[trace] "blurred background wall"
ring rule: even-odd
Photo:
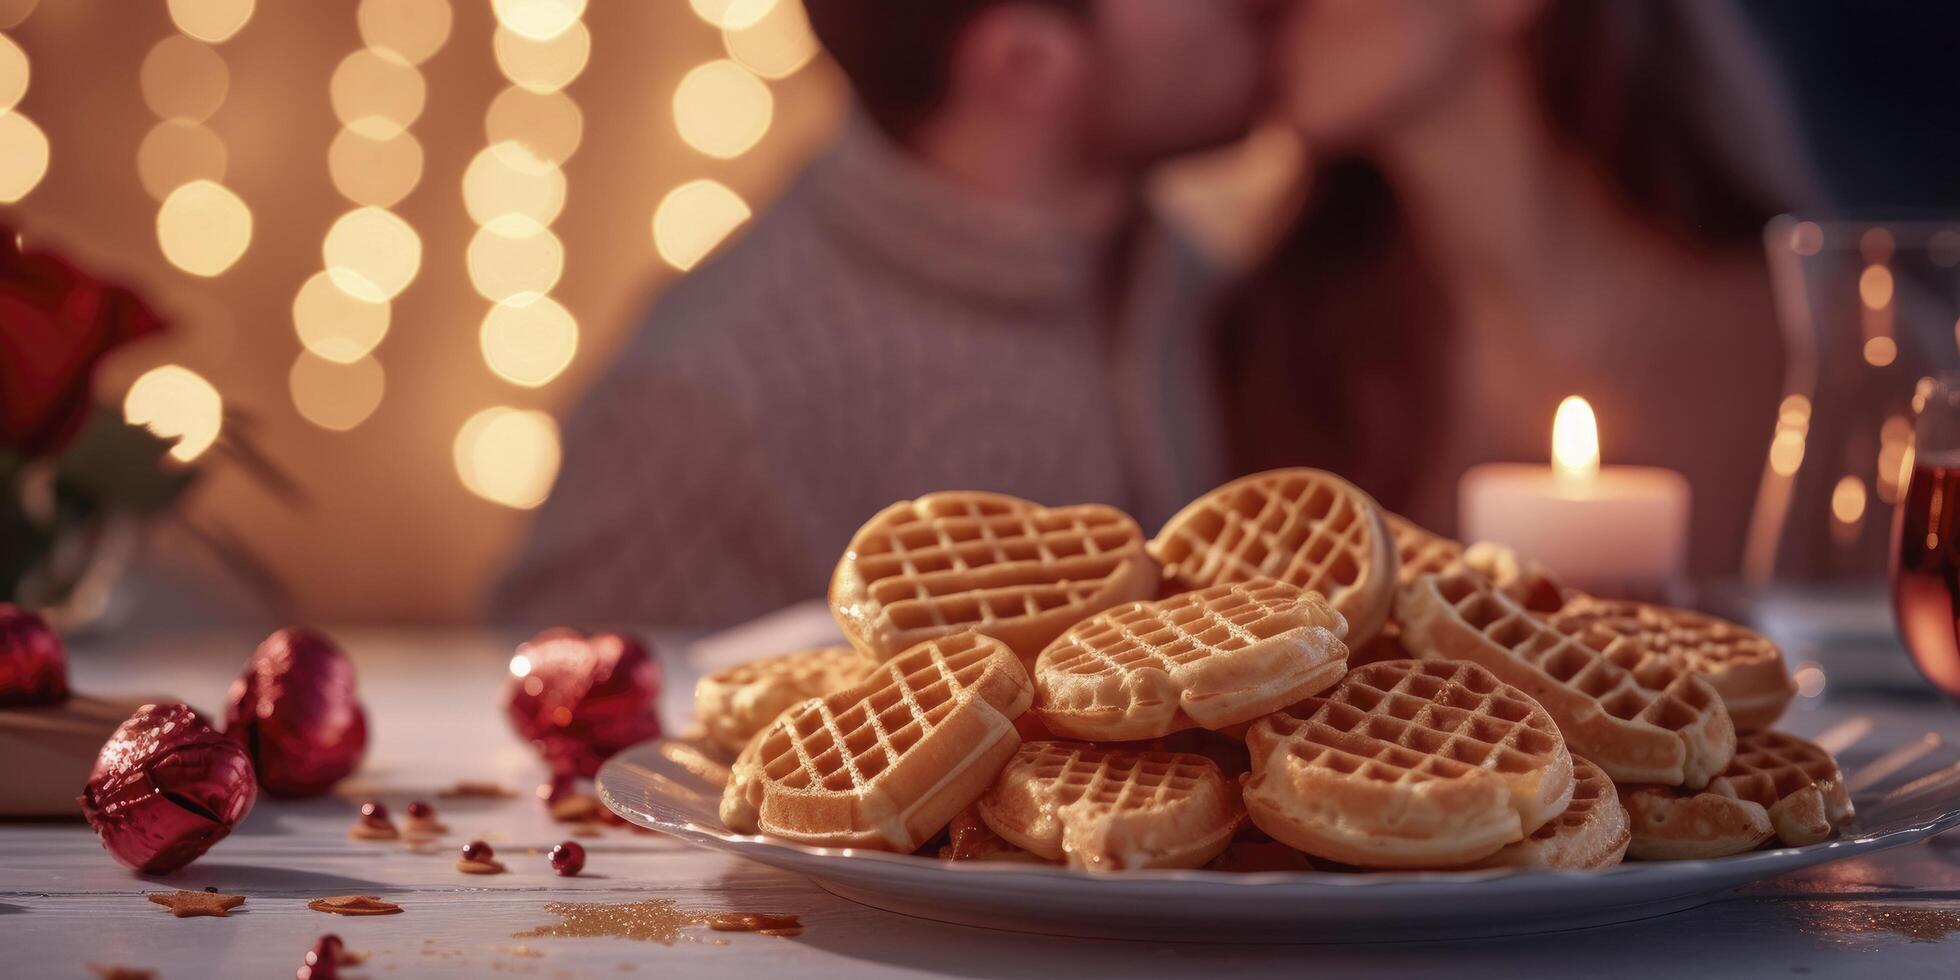
[[[556,472],[555,422],[626,338],[647,301],[764,204],[835,123],[844,101],[839,78],[815,51],[797,0],[0,0],[0,96],[24,79],[25,94],[0,127],[0,212],[32,246],[50,247],[139,289],[176,323],[172,334],[119,351],[98,379],[98,398],[121,403],[200,459],[205,473],[177,520],[154,536],[141,603],[152,620],[196,608],[210,615],[300,617],[322,621],[459,622],[480,616],[482,594]],[[1960,206],[1955,58],[1960,18],[1948,4],[1749,0],[1746,7],[1784,57],[1816,152],[1841,202],[1868,206]],[[1173,195],[1178,211],[1214,218],[1206,238],[1225,251],[1259,236],[1229,209],[1242,192],[1226,172],[1221,196]],[[299,486],[299,499],[272,493],[237,461],[247,443]],[[264,575],[221,566],[193,538],[234,542],[264,563]],[[1297,155],[1268,135],[1254,138],[1265,184],[1279,183]]]

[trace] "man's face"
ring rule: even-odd
[[[1267,46],[1275,4],[1270,0],[1094,0],[1092,26],[1097,68],[1089,82],[1094,88],[1087,98],[1089,121],[1101,142],[1100,151],[1127,163],[1145,163],[1228,142],[1244,135],[1264,104],[1268,91]]]

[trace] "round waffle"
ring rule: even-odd
[[[874,660],[884,661],[925,640],[970,630],[999,639],[1030,665],[1041,649],[1072,624],[1112,606],[1157,595],[1161,574],[1145,550],[1141,529],[1123,512],[1100,504],[1048,508],[1012,496],[955,490],[892,504],[859,529],[836,569],[829,592],[832,609],[850,641]]]
[[[1254,768],[1244,787],[1245,805],[1254,823],[1272,837],[1313,855],[1361,867],[1428,868],[1459,866],[1482,860],[1540,828],[1566,810],[1575,791],[1572,760],[1552,718],[1533,699],[1475,664],[1429,661],[1386,661],[1354,670],[1329,693],[1255,722],[1246,734]]]
[[[1563,630],[1501,593],[1482,575],[1465,568],[1422,578],[1401,593],[1397,610],[1404,646],[1423,659],[1474,661],[1532,696],[1552,715],[1572,750],[1597,764],[1617,783],[1639,782],[1702,787],[1728,764],[1735,747],[1735,731],[1721,700],[1706,680],[1674,659],[1653,655],[1641,645],[1605,629],[1568,622]]]
[[[851,686],[869,674],[875,665],[849,646],[836,646],[812,649],[737,665],[708,675],[697,681],[694,696],[696,716],[710,740],[726,749],[738,752],[758,730],[795,703]]]
[[[1613,781],[1597,766],[1581,757],[1573,756],[1575,786],[1572,800],[1565,812],[1523,840],[1506,846],[1477,865],[1481,867],[1529,867],[1563,869],[1595,869],[1619,864],[1625,856],[1631,837],[1628,813],[1620,801]]]
[[[1786,667],[1782,651],[1767,638],[1735,624],[1704,614],[1631,601],[1576,597],[1551,618],[1556,628],[1569,631],[1579,625],[1596,625],[1636,640],[1655,655],[1677,659],[1690,669],[1705,676],[1721,698],[1739,732],[1768,728],[1780,717],[1795,693],[1795,684]]]
[[[1704,791],[1695,795],[1669,788],[1645,786],[1623,788],[1622,796],[1633,817],[1634,844],[1630,853],[1647,860],[1717,857],[1753,849],[1773,836],[1787,846],[1801,846],[1827,840],[1855,814],[1835,759],[1814,743],[1780,732],[1760,731],[1740,735],[1734,760]]]
[[[1319,470],[1294,467],[1240,478],[1200,497],[1171,518],[1149,544],[1149,550],[1163,565],[1166,578],[1185,590],[1267,577],[1322,594],[1348,624],[1347,641],[1352,645],[1364,644],[1380,630],[1393,604],[1397,570],[1396,547],[1380,509],[1367,494],[1341,478]]]
[[[1270,579],[1217,585],[1157,601],[1134,603],[1100,613],[1073,627],[1041,653],[1034,670],[1036,694],[1034,711],[1051,731],[1067,737],[1112,741],[1151,739],[1195,726],[1215,730],[1255,719],[1328,688],[1346,672],[1345,623],[1320,596]]]
[[[1194,868],[1205,864],[1226,847],[1241,821],[1241,811],[1230,786],[1210,759],[1190,754],[1105,749],[1075,742],[1049,741],[1024,743],[978,804],[979,816],[1002,839],[1046,859],[1093,872],[1146,868]]]
[[[1028,708],[1033,687],[1019,659],[1000,641],[969,632],[922,643],[883,664],[854,687],[793,706],[761,730],[737,758],[719,810],[724,822],[737,833],[765,833],[810,844],[913,852],[981,794],[1020,743],[1012,720]]]

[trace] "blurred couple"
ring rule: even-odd
[[[940,488],[990,489],[1048,503],[1105,502],[1126,508],[1151,530],[1185,501],[1234,474],[1289,464],[1332,468],[1419,521],[1449,532],[1458,475],[1476,461],[1545,458],[1554,406],[1575,391],[1594,401],[1612,459],[1681,469],[1696,489],[1696,571],[1732,570],[1775,415],[1782,363],[1760,243],[1764,221],[1808,199],[1810,184],[1779,89],[1757,46],[1728,5],[1694,0],[805,0],[813,29],[850,83],[856,105],[836,139],[739,238],[672,288],[566,424],[564,466],[529,540],[493,596],[493,619],[724,626],[821,593],[839,553],[860,522],[890,502]],[[1247,270],[1211,262],[1146,202],[1145,179],[1166,162],[1237,141],[1268,115],[1296,132],[1308,158],[1291,198],[1241,220],[1273,223],[1275,246]]]

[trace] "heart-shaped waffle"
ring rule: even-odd
[[[927,641],[887,661],[856,686],[791,707],[757,734],[736,761],[719,810],[726,825],[740,833],[763,833],[812,844],[912,852],[981,794],[1021,742],[1012,721],[1029,706],[1033,687],[1019,659],[1001,642],[972,632]]]
[[[971,630],[999,639],[1030,664],[1042,648],[1072,624],[1112,606],[1157,595],[1161,573],[1145,551],[1141,529],[1124,512],[1102,505],[1046,507],[1003,494],[957,491],[930,494],[887,507],[858,530],[836,569],[829,593],[832,610],[852,643],[875,660],[886,660],[926,639]]]
[[[1345,623],[1320,596],[1270,579],[1214,586],[1156,601],[1135,603],[1102,612],[1073,627],[1041,653],[1035,667],[1035,712],[1050,730],[1065,737],[1122,742],[1155,738],[1195,726],[1215,730],[1255,719],[1330,687],[1346,670]]]
[[[1622,786],[1621,797],[1632,818],[1632,856],[1652,860],[1711,858],[1752,850],[1773,837],[1789,847],[1823,842],[1852,820],[1854,811],[1839,768],[1830,754],[1816,744],[1781,732],[1759,731],[1740,735],[1733,762],[1701,792],[1695,794],[1672,787]]]
[[[1627,851],[1631,837],[1628,813],[1620,801],[1614,782],[1597,766],[1581,757],[1573,756],[1575,787],[1571,802],[1563,813],[1523,840],[1506,846],[1476,866],[1481,867],[1529,867],[1563,869],[1595,869],[1620,864]]]
[[[1569,632],[1585,625],[1595,625],[1634,639],[1655,655],[1677,659],[1690,669],[1703,675],[1721,697],[1735,727],[1742,732],[1768,728],[1780,717],[1797,690],[1780,648],[1766,637],[1732,623],[1704,614],[1631,601],[1576,597],[1550,618],[1555,627]]]
[[[1075,742],[1047,741],[1024,743],[978,803],[979,815],[1001,838],[1043,858],[1094,872],[1144,868],[1191,868],[1201,866],[1225,848],[1241,821],[1241,811],[1231,787],[1211,760],[1192,754],[1106,749]]]
[[[1531,834],[1566,810],[1574,793],[1573,762],[1552,718],[1531,698],[1476,664],[1407,660],[1376,663],[1352,671],[1328,693],[1255,722],[1246,733],[1253,769],[1244,786],[1244,803],[1254,823],[1272,837],[1313,855],[1363,867],[1402,868],[1454,867],[1478,861]]]
[[[696,716],[713,742],[731,751],[740,751],[755,733],[789,707],[805,699],[820,696],[849,687],[865,678],[876,665],[850,646],[833,646],[807,650],[736,665],[704,676],[697,682],[694,694]]]
[[[1617,783],[1641,782],[1702,787],[1727,765],[1734,752],[1735,731],[1719,696],[1703,677],[1672,659],[1652,654],[1640,645],[1608,630],[1576,624],[1564,632],[1502,593],[1482,575],[1465,568],[1423,577],[1401,593],[1397,609],[1404,646],[1421,658],[1476,662],[1535,698],[1557,722],[1572,750],[1600,766]]]
[[[1398,567],[1395,544],[1379,507],[1365,492],[1335,475],[1314,469],[1292,468],[1245,476],[1203,495],[1173,516],[1148,545],[1171,583],[1188,590],[1267,577],[1322,594],[1348,624],[1347,643],[1358,646],[1373,638],[1387,619],[1393,602]]]

